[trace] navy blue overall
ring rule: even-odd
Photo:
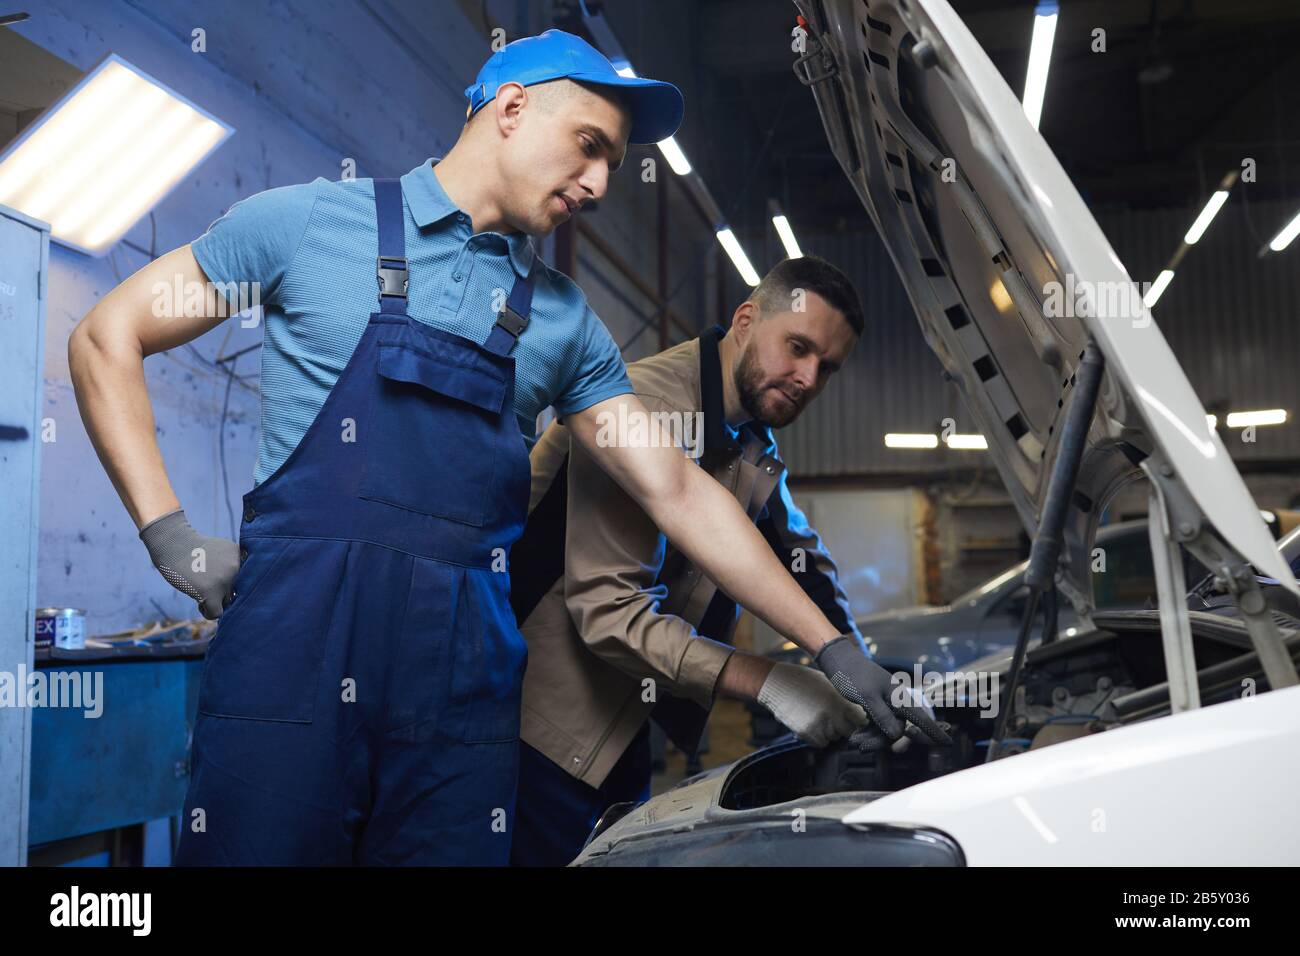
[[[407,269],[401,183],[376,179],[379,303],[348,363],[301,442],[275,473],[244,497],[241,566],[204,666],[193,738],[192,772],[175,863],[204,865],[505,864],[509,859],[518,768],[520,692],[527,651],[510,606],[506,557],[526,518],[530,477],[528,456],[513,408],[514,360],[509,355],[530,314],[533,275],[516,282],[484,346],[412,319],[406,312]]]

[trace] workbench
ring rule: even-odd
[[[56,842],[131,827],[166,818],[179,818],[187,788],[191,734],[197,710],[198,686],[209,637],[166,644],[70,650],[43,648],[35,650],[35,668],[49,678],[60,672],[80,672],[83,682],[102,672],[102,714],[87,718],[82,708],[32,707],[31,766],[28,840],[31,863],[58,861]],[[140,848],[128,848],[125,862],[134,862]]]

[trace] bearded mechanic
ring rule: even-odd
[[[731,646],[738,604],[665,541],[649,517],[554,422],[531,451],[533,482],[528,522],[512,553],[512,602],[530,651],[522,694],[521,761],[512,865],[561,866],[575,858],[606,807],[648,800],[651,786],[650,719],[654,719],[683,752],[694,753],[716,697],[756,702],[807,743],[818,748],[848,736],[863,750],[883,747],[880,733],[857,732],[866,720],[862,707],[845,699],[819,670],[750,654]],[[829,551],[793,500],[773,431],[789,425],[816,399],[856,346],[865,324],[858,294],[842,271],[813,255],[780,261],[734,311],[729,332],[718,328],[627,367],[638,398],[656,415],[703,424],[691,450],[700,467],[743,507],[772,549],[839,632],[857,635],[850,606]]]
[[[677,130],[684,106],[672,84],[620,75],[596,50],[577,37],[554,30],[510,44],[490,57],[467,92],[467,123],[449,153],[394,180],[318,181],[264,192],[237,204],[202,237],[153,261],[106,295],[78,326],[69,342],[69,359],[81,417],[159,573],[220,623],[204,666],[177,864],[502,864],[508,861],[518,762],[519,694],[527,654],[509,603],[509,579],[500,564],[524,525],[530,482],[526,440],[538,412],[552,404],[576,440],[709,577],[779,632],[817,654],[839,688],[879,720],[889,719],[889,676],[843,639],[779,563],[733,498],[667,443],[596,442],[603,412],[625,421],[644,415],[613,342],[574,284],[539,261],[531,237],[547,235],[585,202],[601,198],[629,143],[655,143]],[[262,434],[253,489],[245,495],[239,544],[202,535],[189,524],[169,480],[156,439],[143,368],[144,357],[192,340],[223,321],[217,289],[259,282],[265,323],[262,359]],[[175,286],[206,288],[206,314],[154,318],[155,288]]]

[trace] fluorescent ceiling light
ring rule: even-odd
[[[1149,309],[1154,306],[1174,277],[1174,271],[1167,269],[1162,271],[1151,285],[1149,289],[1143,298],[1144,306]]]
[[[1036,5],[1028,68],[1023,99],[1023,107],[1026,115],[1036,130],[1039,126],[1059,9],[1057,3],[1047,0]]]
[[[886,447],[894,448],[927,449],[937,448],[939,441],[937,435],[931,434],[887,433],[884,437]]]
[[[1184,242],[1189,245],[1195,244],[1202,236],[1215,216],[1226,201],[1229,195],[1228,190],[1218,190],[1213,194],[1184,237]]]
[[[726,226],[718,230],[716,234],[719,241],[744,280],[749,286],[754,287],[758,285],[760,281],[758,276],[731,229]]]
[[[786,216],[782,215],[776,215],[771,218],[774,225],[789,258],[801,258],[803,254],[799,246]]]
[[[1300,233],[1300,213],[1299,213],[1269,242],[1269,248],[1276,253],[1285,249]]]
[[[90,255],[101,256],[231,134],[234,128],[203,111],[114,54],[109,56],[0,153],[0,200],[34,218],[50,222],[52,238]]]
[[[981,434],[951,434],[944,439],[945,443],[950,449],[961,450],[987,450],[987,439]]]
[[[1216,429],[1218,421],[1217,419],[1217,415],[1211,414],[1207,414],[1206,417],[1208,427],[1212,430]]]
[[[659,141],[657,145],[675,173],[682,176],[688,175],[692,171],[692,167],[674,137],[670,136],[666,140]]]
[[[1281,424],[1287,422],[1288,412],[1282,409],[1264,410],[1228,413],[1226,422],[1228,428],[1242,428],[1252,426],[1260,426]]]

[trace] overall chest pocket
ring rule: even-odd
[[[406,344],[378,346],[378,383],[367,421],[358,423],[368,431],[358,436],[365,449],[359,496],[423,514],[437,516],[475,526],[484,525],[495,490],[500,426],[508,390],[506,377],[467,348],[459,354],[436,355]]]

